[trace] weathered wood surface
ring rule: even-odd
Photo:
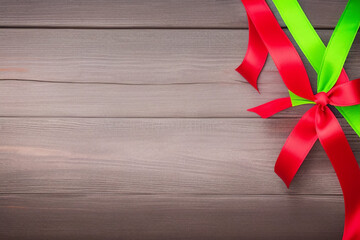
[[[270,58],[260,78],[261,96],[234,70],[245,55],[248,35],[246,15],[240,0],[216,1],[212,0],[182,1],[156,0],[102,0],[53,1],[35,0],[3,0],[0,5],[0,223],[0,239],[123,239],[206,239],[335,240],[341,238],[344,212],[340,187],[330,163],[320,145],[316,144],[288,190],[273,171],[276,158],[289,133],[308,106],[295,108],[277,115],[277,119],[260,120],[246,109],[276,98],[287,96],[287,90]],[[314,25],[323,29],[318,31],[323,39],[327,41],[346,3],[344,0],[303,0],[299,2]],[[357,38],[345,66],[350,78],[360,77],[360,46]],[[356,156],[360,160],[360,144],[357,136],[344,121],[340,120]],[[306,61],[312,85],[316,86],[316,75]]]
[[[78,0],[74,1],[64,0],[2,0],[0,6],[0,26],[25,27],[85,27],[132,28],[136,27],[145,28],[153,27],[162,28],[243,28],[247,27],[247,23],[246,14],[240,0],[228,0],[224,1],[208,0],[184,0],[180,1],[160,0],[102,0],[100,5],[98,0]],[[334,27],[338,20],[346,4],[346,0],[332,0],[331,2],[323,0],[301,0],[299,1],[309,18],[316,27]],[[268,0],[268,2],[274,10],[271,0]]]
[[[341,239],[341,233],[343,226],[343,204],[340,196],[211,196],[201,195],[189,196],[167,195],[141,195],[89,194],[65,195],[42,194],[10,195],[0,195],[0,222],[4,223],[0,229],[0,237],[7,240],[22,240],[73,239],[82,240],[105,239],[195,239],[221,240],[226,239],[232,240],[245,239],[253,240],[257,239],[278,240],[317,240],[321,239],[334,240]]]
[[[233,83],[246,82],[234,69],[241,63],[245,55],[248,42],[248,30],[142,30],[130,30],[38,29],[1,29],[0,34],[0,41],[4,44],[0,44],[0,79],[16,79],[61,82],[79,82],[133,84],[160,84]],[[351,78],[359,77],[360,71],[360,36],[355,41],[345,67]],[[266,91],[266,85],[281,77],[270,57],[260,78],[260,90]],[[326,44],[332,33],[332,30],[318,30],[319,34]],[[304,57],[303,59],[312,80],[316,80],[316,75]]]
[[[316,145],[304,164],[289,191],[273,171],[277,156],[291,129],[296,123],[298,119],[275,119],[271,120],[255,119],[101,119],[72,118],[59,119],[27,118],[0,118],[0,145],[0,193],[72,193],[105,192],[143,194],[227,194],[341,194],[340,186],[330,163],[320,145]],[[350,127],[344,128],[356,156],[360,157],[360,145],[358,138]]]
[[[0,107],[0,116],[50,116],[101,117],[255,117],[247,109],[277,98],[288,96],[287,90],[270,58],[263,72],[259,78],[261,96],[234,70],[246,53],[248,30],[88,30],[8,29],[0,31],[0,67],[0,96],[2,103]],[[356,41],[348,60],[346,68],[350,78],[360,77],[359,41]],[[307,107],[299,107],[279,114],[276,116],[301,116]],[[306,65],[314,86],[316,81],[316,74],[307,63]],[[325,41],[330,37],[331,31],[323,30],[319,32]]]

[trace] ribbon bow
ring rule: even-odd
[[[360,78],[349,82],[345,71],[342,68],[359,26],[360,22],[359,10],[360,4],[359,0],[350,0],[334,32],[326,49],[302,11],[296,0],[283,1],[279,0],[273,0],[290,31],[316,71],[319,72],[318,79],[318,93],[314,95],[309,85],[309,81],[303,65],[296,51],[281,29],[264,0],[242,0],[247,11],[249,22],[249,47],[243,62],[237,70],[257,89],[256,82],[269,52],[275,63],[285,84],[289,90],[290,98],[278,99],[249,110],[257,113],[265,118],[292,106],[303,104],[316,104],[310,110],[306,112],[295,127],[286,141],[281,151],[275,166],[275,172],[281,177],[288,187],[305,158],[315,142],[319,139],[335,170],[344,194],[345,210],[345,226],[343,240],[360,239],[360,169],[337,119],[327,105],[336,106],[359,135],[359,120],[354,119],[352,113],[356,107],[359,111],[360,97]],[[314,35],[304,35],[305,31],[309,31]],[[300,22],[305,23],[305,27],[299,26]],[[320,50],[313,55],[314,49]],[[292,19],[291,16],[297,16],[297,19]]]
[[[275,167],[275,171],[282,179],[288,187],[305,158],[315,142],[319,138],[320,142],[323,146],[331,161],[340,161],[339,171],[348,174],[356,170],[356,174],[360,174],[357,162],[342,130],[336,118],[327,105],[340,106],[351,106],[360,104],[360,79],[356,79],[332,88],[328,93],[322,92],[317,93],[312,100],[315,105],[304,114],[289,136],[280,153]],[[261,107],[253,111],[261,114],[262,109]],[[353,163],[348,166],[345,163]],[[338,176],[340,181],[341,176]]]

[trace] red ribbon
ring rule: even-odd
[[[249,46],[244,60],[237,70],[253,86],[257,89],[257,79],[264,65],[269,52],[287,88],[297,95],[316,103],[300,120],[287,139],[281,151],[275,166],[275,171],[282,179],[288,187],[305,158],[318,138],[335,170],[343,192],[345,205],[345,217],[344,240],[360,240],[360,169],[358,164],[341,127],[328,105],[341,106],[348,106],[360,104],[360,79],[349,81],[345,71],[343,70],[335,86],[327,93],[321,92],[313,95],[305,68],[296,50],[281,28],[271,11],[264,0],[242,0],[247,12],[249,21]],[[290,98],[281,98],[248,110],[254,112],[265,118],[269,117],[276,113],[292,106]]]

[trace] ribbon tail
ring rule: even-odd
[[[285,97],[287,98],[282,98],[274,100],[264,104],[258,106],[253,108],[248,109],[248,111],[253,112],[259,115],[259,116],[263,118],[267,118],[272,116],[277,113],[286,109],[292,107],[292,103],[290,97]]]
[[[280,153],[275,166],[275,172],[284,182],[289,189],[289,187],[291,182],[306,157],[316,141],[318,139],[315,127],[315,123],[316,105],[308,111],[304,114],[288,137]]]
[[[265,64],[268,54],[268,52],[252,21],[248,15],[249,33],[249,38],[247,51],[244,58],[242,64],[235,70],[238,72],[259,92],[257,84],[258,77],[262,70]]]
[[[345,207],[345,224],[343,240],[360,240],[360,169],[355,157],[337,119],[328,107],[325,107],[323,111],[318,106],[315,122],[316,131],[319,138],[320,142],[329,158],[337,175],[339,181],[343,192]]]

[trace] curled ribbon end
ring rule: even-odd
[[[257,114],[261,117],[264,118],[268,118],[281,111],[291,107],[292,105],[291,100],[288,96],[287,98],[283,98],[277,99],[272,101],[250,109],[248,109],[248,111],[253,112]]]
[[[262,113],[257,111],[257,107],[256,107],[254,108],[247,109],[247,111],[255,113],[261,117],[262,118],[268,118],[268,116],[266,115],[260,114]]]
[[[279,174],[277,174],[282,180],[288,189],[290,188],[291,181],[287,181],[284,177],[283,179]]]
[[[260,92],[257,86],[255,85],[256,86],[252,85],[259,94],[260,94]]]
[[[246,81],[257,90],[257,91],[260,95],[260,92],[257,85],[257,79],[258,75],[256,74],[252,74],[252,72],[250,71],[246,71],[244,68],[243,64],[241,64],[238,68],[234,69],[240,74],[241,74],[243,78],[245,78]]]
[[[281,174],[280,173],[281,171],[277,168],[277,164],[276,163],[274,170],[274,171],[281,179],[289,190],[291,182],[292,181],[292,177]]]
[[[256,90],[259,94],[261,94],[256,84],[255,86],[253,85],[252,85]]]

